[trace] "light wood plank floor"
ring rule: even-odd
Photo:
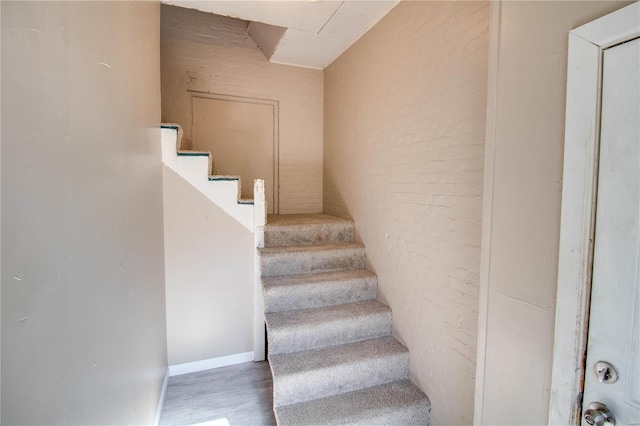
[[[159,425],[193,425],[202,423],[213,426],[231,426],[276,425],[272,407],[272,376],[267,362],[251,362],[242,364],[171,377],[168,387]]]

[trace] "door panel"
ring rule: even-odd
[[[636,39],[604,51],[603,66],[601,133],[592,290],[583,409],[596,400],[606,405],[613,413],[617,425],[640,424],[640,203],[640,40]],[[605,361],[613,366],[619,377],[615,383],[601,383],[595,371],[597,361]]]
[[[214,169],[218,175],[237,175],[241,177],[242,191],[242,198],[253,198],[253,187],[254,179],[264,179],[268,213],[272,214],[277,203],[274,185],[274,153],[275,149],[274,136],[274,106],[269,104],[211,98],[193,96],[192,101],[192,130],[193,150],[209,151],[213,154]]]

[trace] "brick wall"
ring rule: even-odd
[[[379,297],[393,308],[394,333],[411,351],[410,375],[430,398],[433,405],[433,424],[471,424],[473,412],[478,305],[488,50],[489,7],[487,2],[402,2],[343,55],[325,70],[324,131],[324,210],[329,213],[355,218],[358,236],[366,244],[368,266],[379,275]]]
[[[161,23],[162,116],[164,121],[180,123],[184,126],[188,136],[188,90],[236,96],[274,100],[279,102],[279,176],[280,186],[279,199],[280,213],[309,213],[322,211],[323,111],[323,71],[274,64],[270,64],[246,32],[248,22],[178,7],[163,5]]]

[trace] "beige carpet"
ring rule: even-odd
[[[279,425],[321,425],[344,424],[373,425],[425,425],[429,423],[431,406],[428,398],[408,379],[409,350],[391,336],[391,308],[376,300],[377,276],[365,269],[365,247],[355,242],[354,221],[321,214],[269,216],[265,232],[265,248],[259,249],[268,339],[268,354],[273,376],[274,410]]]

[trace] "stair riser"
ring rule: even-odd
[[[285,227],[281,226],[265,227],[265,247],[273,247],[299,245],[326,244],[334,244],[355,241],[355,233],[353,223],[348,223],[308,225],[303,226],[289,226]]]
[[[361,315],[344,320],[328,321],[310,326],[306,325],[285,327],[275,330],[269,327],[269,314],[266,315],[266,320],[269,339],[268,350],[271,355],[296,352],[362,341],[390,335],[392,318],[391,311],[381,311],[365,315]]]
[[[306,372],[283,377],[274,377],[273,385],[274,397],[274,407],[284,406],[341,393],[352,391],[408,378],[409,352],[403,352],[380,358],[365,358],[356,363],[342,364],[336,365],[329,368],[320,368]]]
[[[335,282],[325,282],[295,285],[263,287],[264,301],[266,313],[312,308],[358,302],[375,299],[377,292],[377,277],[371,277]]]
[[[350,248],[312,252],[293,252],[262,254],[260,259],[261,265],[261,275],[264,277],[294,275],[344,270],[363,269],[365,265],[365,250],[362,248]]]
[[[425,403],[407,407],[402,407],[379,413],[375,416],[368,416],[363,419],[344,419],[344,423],[353,426],[392,425],[415,426],[424,426],[429,424],[430,414],[430,405],[426,401]],[[274,407],[274,412],[278,426],[300,426],[300,418],[289,419],[284,412],[287,407]],[[319,424],[326,425],[334,425],[328,422]],[[305,423],[314,425],[317,423]]]

